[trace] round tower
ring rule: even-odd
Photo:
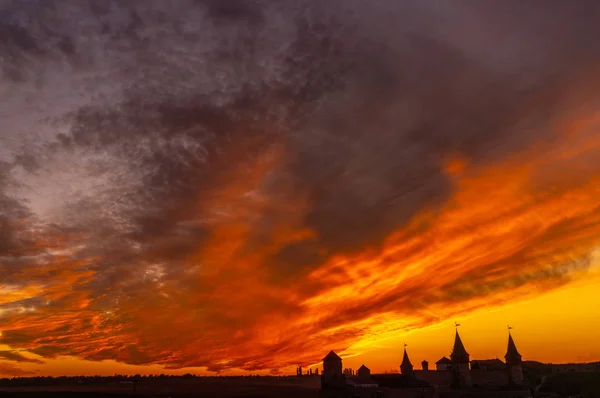
[[[332,349],[327,356],[323,358],[323,365],[321,375],[321,384],[322,388],[330,388],[343,387],[345,384],[345,378],[343,374],[342,364],[342,360]]]
[[[523,383],[522,357],[518,351],[515,344],[510,331],[511,328],[509,326],[509,333],[507,351],[505,356],[506,366],[508,373],[508,380],[509,384],[516,384],[518,385]]]
[[[457,330],[456,329],[455,339],[452,353],[451,354],[452,369],[454,373],[455,384],[458,389],[471,388],[470,361],[470,357],[463,344]]]

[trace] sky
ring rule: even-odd
[[[376,373],[398,368],[405,342],[414,366],[450,355],[456,321],[471,359],[504,357],[509,324],[522,358],[554,363],[599,360],[600,236],[600,87],[599,4],[596,0],[558,1],[327,0],[177,0],[176,7],[161,0],[2,0],[0,8],[0,376],[102,374],[294,374],[296,366],[316,367],[331,348],[341,354],[347,367],[369,366]]]

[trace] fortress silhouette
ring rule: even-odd
[[[415,370],[409,358],[405,345],[399,374],[371,374],[370,370],[363,364],[356,373],[343,369],[342,359],[332,350],[323,359],[320,394],[321,398],[393,398],[397,397],[418,398],[455,397],[502,397],[525,398],[532,397],[532,392],[524,385],[522,357],[517,348],[509,329],[507,349],[504,362],[498,358],[490,360],[471,360],[457,329],[450,358],[443,357],[435,363],[436,368],[431,370],[427,361],[422,361],[422,370]]]

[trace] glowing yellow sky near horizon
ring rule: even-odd
[[[531,299],[492,309],[486,308],[471,314],[407,333],[400,333],[396,336],[381,340],[368,352],[344,360],[344,366],[356,369],[363,363],[375,371],[399,370],[399,365],[402,359],[402,347],[406,342],[409,356],[415,368],[421,368],[421,361],[428,360],[430,368],[435,368],[435,362],[443,356],[449,357],[454,339],[454,322],[460,323],[459,331],[466,348],[472,359],[492,359],[497,357],[504,360],[507,344],[507,325],[513,327],[512,333],[523,360],[533,360],[548,363],[589,362],[600,360],[600,348],[595,331],[600,328],[600,313],[597,302],[600,297],[600,260],[581,278],[562,288]]]
[[[600,347],[597,343],[597,335],[589,331],[600,328],[600,315],[595,301],[600,297],[600,261],[581,278],[562,288],[535,298],[494,309],[484,309],[459,318],[406,333],[398,333],[394,336],[384,338],[373,344],[366,350],[358,344],[361,354],[342,355],[345,367],[356,369],[365,363],[373,372],[398,371],[401,360],[403,344],[407,343],[409,356],[415,368],[421,368],[421,360],[428,360],[432,369],[437,360],[443,356],[448,357],[453,343],[455,321],[461,323],[460,332],[464,343],[472,359],[488,359],[498,357],[502,359],[506,351],[508,323],[513,327],[513,336],[524,360],[535,360],[547,363],[588,362],[600,360]],[[94,362],[70,358],[48,360],[46,364],[22,363],[20,368],[29,372],[55,376],[66,375],[96,374],[101,375],[126,374],[183,374],[187,373],[210,374],[200,367],[175,370],[165,369],[158,365],[148,366],[127,365],[111,361]],[[240,370],[231,370],[222,374],[248,374]],[[321,363],[315,363],[304,368],[321,368]],[[269,371],[259,371],[252,374],[269,374]],[[0,345],[0,351],[10,347]],[[294,374],[294,369],[289,369],[288,374]],[[37,356],[27,355],[33,359]]]

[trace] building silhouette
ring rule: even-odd
[[[439,360],[436,363],[436,370],[442,371],[443,370],[450,370],[452,365],[452,361],[448,358],[444,356]]]
[[[321,378],[321,385],[322,389],[334,389],[343,388],[345,385],[345,376],[342,369],[342,360],[332,349],[323,359],[323,364]]]
[[[414,398],[456,398],[461,397],[528,398],[532,396],[530,390],[523,385],[522,357],[509,330],[507,349],[504,363],[499,358],[488,360],[471,360],[457,328],[450,358],[443,357],[437,361],[435,370],[430,370],[428,362],[423,360],[421,370],[415,370],[410,360],[405,343],[400,368],[400,374],[371,374],[369,368],[363,364],[355,374],[351,369],[343,369],[342,358],[332,351],[323,359],[320,396],[324,398],[397,398],[401,397]]]
[[[456,388],[468,388],[472,386],[470,367],[470,356],[466,350],[457,329],[455,335],[454,346],[450,358],[452,363],[453,379],[453,386]]]
[[[342,359],[332,351],[323,359],[323,369],[321,377],[321,388],[318,393],[322,398],[398,398],[402,397],[411,398],[435,398],[435,388],[428,383],[418,379],[411,374],[388,374],[372,375],[370,369],[363,364],[354,375],[351,369],[341,372],[342,366]],[[406,353],[405,370],[412,372],[412,367]]]
[[[522,357],[519,353],[517,349],[509,329],[509,337],[507,351],[505,357],[506,365],[510,384],[522,384],[523,381]]]
[[[406,350],[406,346],[405,344],[402,362],[400,366],[401,374],[408,375],[413,375],[413,366],[411,363]]]

